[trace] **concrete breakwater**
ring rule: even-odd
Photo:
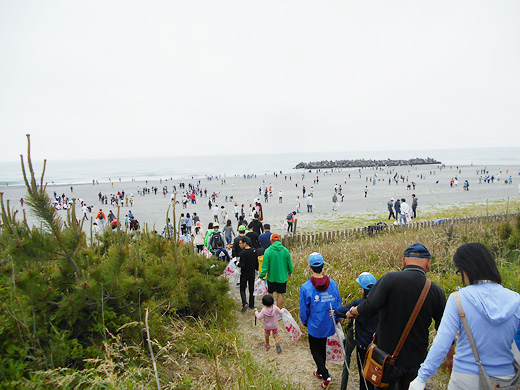
[[[433,158],[427,157],[429,158],[417,158],[405,160],[395,160],[391,159],[383,160],[371,160],[360,159],[352,160],[335,160],[337,161],[327,160],[304,163],[302,161],[293,168],[297,169],[318,169],[341,168],[356,168],[377,167],[394,166],[417,165],[438,164],[442,164],[442,163]]]

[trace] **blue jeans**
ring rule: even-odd
[[[307,205],[307,210],[308,212],[312,212],[312,205]]]

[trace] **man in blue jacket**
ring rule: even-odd
[[[312,271],[312,275],[302,286],[300,290],[300,319],[303,325],[307,326],[310,350],[317,367],[317,370],[312,374],[322,380],[322,388],[327,388],[331,381],[326,365],[326,350],[327,338],[331,336],[335,333],[335,325],[334,320],[329,316],[330,309],[337,310],[342,306],[340,295],[336,282],[327,276],[322,274],[324,263],[323,257],[320,253],[314,252],[309,257],[309,265]]]

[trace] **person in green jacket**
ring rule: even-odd
[[[271,244],[265,251],[262,264],[262,269],[259,277],[263,278],[267,277],[268,292],[274,299],[274,292],[278,293],[276,299],[277,305],[281,310],[283,307],[283,296],[286,292],[287,279],[293,273],[293,266],[290,254],[287,248],[284,247],[280,241],[280,238],[278,234],[272,234],[270,238]]]
[[[204,242],[204,246],[207,247],[208,247],[208,240],[210,236],[214,231],[214,226],[212,222],[211,221],[208,225],[208,230],[205,237]]]

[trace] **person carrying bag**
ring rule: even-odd
[[[363,375],[367,381],[379,387],[388,387],[389,383],[388,378],[403,345],[410,331],[430,289],[431,283],[431,279],[426,279],[426,282],[410,318],[402,335],[397,346],[392,355],[387,353],[378,347],[375,343],[375,333],[374,336],[374,341],[369,345],[363,368]]]
[[[447,351],[455,350],[448,390],[520,389],[519,376],[520,367],[514,358],[512,347],[514,338],[520,326],[520,294],[501,286],[501,277],[492,254],[485,246],[479,243],[469,243],[458,248],[453,257],[453,263],[465,287],[450,295],[444,311],[439,329],[426,358],[420,367],[417,376],[410,384],[409,390],[424,390],[430,377],[434,375]],[[458,333],[456,348],[453,346]]]

